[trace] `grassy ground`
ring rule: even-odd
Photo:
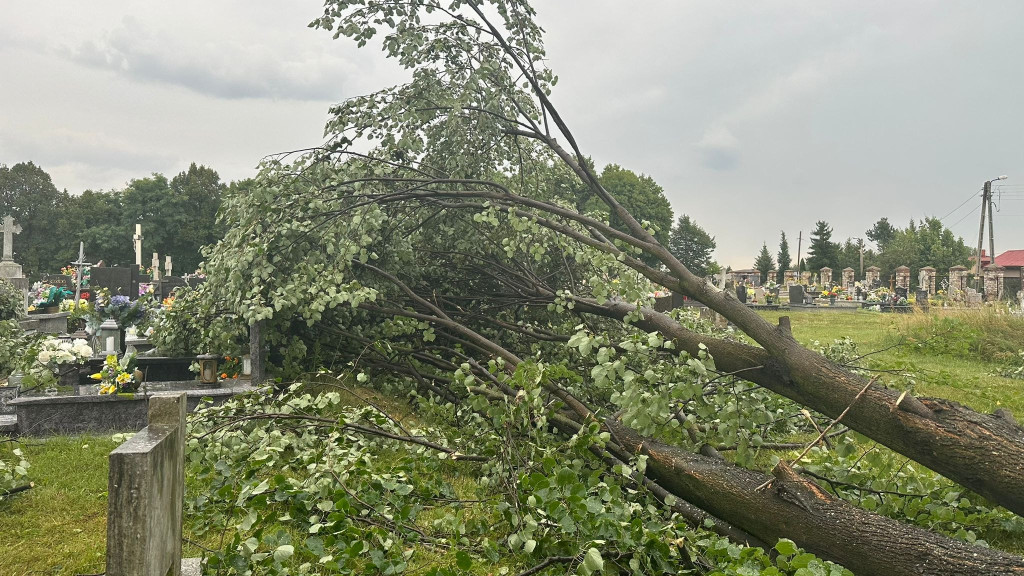
[[[951,350],[947,353],[922,344],[920,325],[940,317],[937,313],[927,316],[919,313],[910,315],[880,313],[860,310],[848,312],[826,312],[804,311],[766,312],[761,315],[775,323],[781,315],[790,316],[794,337],[806,345],[816,340],[823,344],[847,335],[855,341],[861,354],[874,353],[865,359],[867,367],[879,369],[898,369],[899,373],[912,375],[883,374],[883,379],[899,386],[913,384],[915,394],[947,398],[986,412],[1006,407],[1016,414],[1024,414],[1024,381],[1005,378],[995,375],[1003,364],[987,358],[1002,357],[983,351],[973,355],[968,349]],[[1012,341],[1012,346],[1024,350],[1024,331],[1000,337],[1004,341]],[[977,324],[993,323],[999,320],[975,312]],[[952,333],[948,339],[961,338],[961,333]]]
[[[109,436],[78,436],[74,437],[56,437],[43,440],[27,440],[21,447],[31,464],[30,475],[35,487],[0,504],[0,539],[3,543],[3,551],[0,555],[0,576],[13,576],[68,574],[97,574],[104,570],[107,500],[107,456],[116,446]],[[5,444],[0,450],[9,450],[11,445]]]
[[[107,454],[117,446],[110,436],[59,437],[42,440],[28,440],[22,447],[31,463],[30,476],[37,486],[0,504],[0,541],[4,544],[0,557],[0,576],[97,574],[103,571],[106,522]],[[784,313],[790,316],[795,337],[805,344],[817,339],[822,344],[847,335],[856,342],[861,354],[881,351],[868,357],[872,368],[902,367],[904,373],[913,373],[915,393],[950,398],[984,411],[1005,407],[1024,415],[1024,380],[1013,380],[991,375],[1000,365],[990,361],[972,357],[970,350],[921,347],[920,343],[921,325],[926,319],[868,312],[817,312],[795,311]],[[407,406],[374,395],[373,402],[388,403],[389,412],[407,416]],[[185,555],[200,556],[200,549],[185,545]],[[765,318],[775,322],[782,313],[764,313]],[[1022,332],[1015,336],[1011,333],[999,336],[1003,340],[1024,336]],[[360,403],[364,398],[347,397],[345,402]],[[0,452],[11,449],[11,443],[0,443]],[[978,325],[992,324],[992,319],[980,318]],[[425,514],[421,520],[430,520],[433,514]],[[215,545],[212,540],[205,539],[204,544]]]

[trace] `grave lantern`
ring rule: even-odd
[[[219,356],[212,354],[205,354],[197,357],[200,367],[200,381],[204,384],[217,384],[217,363]]]
[[[120,328],[116,320],[109,318],[102,323],[97,331],[97,336],[99,343],[99,348],[104,349],[104,355],[116,355],[120,353],[121,347],[121,333]]]
[[[242,376],[247,378],[251,377],[251,356],[247,354],[242,356]]]

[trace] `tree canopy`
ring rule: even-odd
[[[826,221],[818,221],[810,236],[810,243],[806,265],[811,271],[816,271],[828,266],[834,270],[839,270],[839,244],[831,240],[832,234],[832,229]]]
[[[780,234],[779,250],[776,256],[776,260],[778,273],[776,280],[781,284],[785,278],[785,271],[791,269],[792,263],[792,258],[789,251],[789,245],[784,230]]]
[[[767,281],[769,272],[775,268],[775,263],[764,242],[761,249],[754,262],[754,268],[760,272],[760,281],[763,283]]]
[[[713,264],[712,253],[716,246],[715,239],[687,215],[681,215],[673,228],[672,227],[668,248],[672,255],[682,263],[696,275],[703,277],[712,272],[711,268]]]

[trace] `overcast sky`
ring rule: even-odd
[[[860,236],[882,215],[901,227],[911,218],[940,217],[971,245],[976,245],[981,184],[1003,173],[1011,177],[995,187],[1002,200],[995,215],[996,251],[1024,248],[1024,2],[798,2],[744,3],[661,1],[546,1],[536,3],[546,32],[549,64],[561,78],[553,97],[583,148],[601,166],[612,162],[649,175],[664,187],[677,215],[688,214],[718,239],[717,260],[737,268],[751,266],[763,240],[774,254],[781,229],[788,233],[794,253],[799,231],[806,237],[817,219],[830,222],[838,239]],[[317,1],[220,0],[216,2],[6,1],[0,34],[0,164],[34,161],[50,173],[56,185],[71,192],[123,187],[128,180],[157,172],[174,175],[194,161],[215,168],[225,181],[249,177],[263,155],[319,144],[330,104],[401,81],[405,76],[377,53],[305,26],[322,11]]]

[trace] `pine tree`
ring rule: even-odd
[[[809,270],[816,271],[824,267],[829,267],[833,269],[839,269],[838,265],[839,245],[831,241],[833,229],[824,221],[817,221],[815,229],[811,232],[810,241],[809,256],[806,263]]]
[[[772,269],[774,267],[775,263],[764,242],[763,242],[761,250],[756,259],[753,267],[760,272],[760,280],[762,284],[766,282],[768,274]]]
[[[711,262],[711,254],[716,246],[716,241],[687,215],[679,216],[676,226],[672,229],[668,248],[670,252],[694,274],[702,277],[708,275]]]
[[[781,284],[784,280],[785,276],[785,271],[791,267],[792,259],[789,251],[789,247],[786,235],[782,230],[779,248],[776,261],[778,265],[777,272],[778,270],[776,281]]]

